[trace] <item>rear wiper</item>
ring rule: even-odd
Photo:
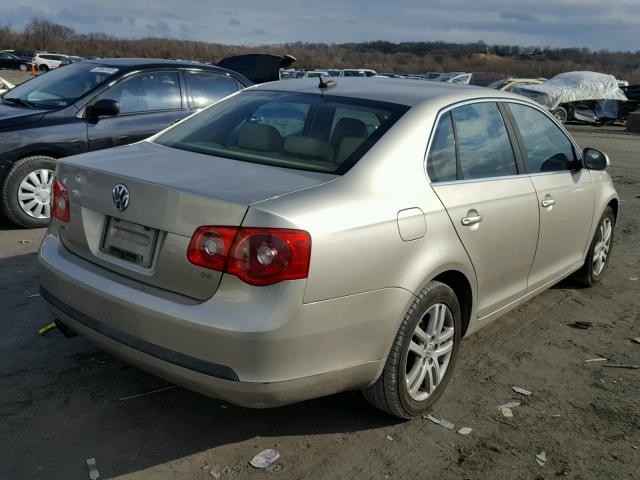
[[[18,98],[12,98],[2,97],[2,100],[13,104],[21,105],[27,108],[33,108],[33,104],[25,100]]]

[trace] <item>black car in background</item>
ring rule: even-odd
[[[19,69],[26,72],[30,69],[30,61],[29,61],[10,52],[0,52],[0,68],[7,69]]]
[[[9,220],[18,225],[32,228],[46,226],[49,220],[51,182],[56,163],[56,159],[85,152],[132,143],[146,138],[219,99],[251,85],[252,81],[239,73],[215,66],[189,62],[151,59],[101,59],[74,63],[34,78],[14,88],[0,98],[0,209]]]

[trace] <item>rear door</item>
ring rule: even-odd
[[[219,74],[202,71],[197,71],[185,70],[184,75],[187,91],[187,95],[190,111],[194,112],[206,107],[227,96],[238,91],[241,87],[236,80],[228,76]]]
[[[594,191],[590,172],[585,169],[577,169],[577,154],[573,143],[554,121],[541,111],[531,106],[509,102],[508,107],[520,141],[526,166],[536,191],[540,218],[540,229],[536,255],[529,277],[529,289],[532,290],[550,281],[583,262],[592,224],[594,208]]]
[[[118,101],[120,106],[120,114],[113,117],[103,117],[94,123],[87,122],[89,145],[90,150],[96,150],[115,146],[128,144],[145,139],[169,126],[189,113],[183,101],[178,71],[147,71],[128,77],[100,94],[93,102],[103,99],[109,99]]]
[[[513,146],[500,109],[495,102],[476,102],[463,105],[441,114],[432,141],[427,160],[427,169],[433,188],[446,208],[452,223],[472,262],[476,273],[478,288],[477,315],[482,318],[523,295],[527,289],[527,277],[533,261],[538,233],[538,213],[536,193],[528,176],[521,174],[523,169],[517,148]]]

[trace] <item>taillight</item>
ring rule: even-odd
[[[274,284],[286,280],[304,279],[308,276],[311,248],[311,237],[307,231],[286,229],[227,227],[201,227],[195,232],[188,249],[188,260],[196,265],[234,275],[249,284],[262,286]]]
[[[53,217],[63,222],[68,223],[70,219],[70,209],[69,192],[62,182],[56,177],[53,182],[52,197],[52,217]]]

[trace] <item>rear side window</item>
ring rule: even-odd
[[[554,122],[541,112],[531,107],[518,104],[508,104],[509,108],[514,118],[523,141],[526,152],[526,159],[530,172],[535,173],[553,171],[569,170],[569,162],[575,161],[575,156],[572,143]]]
[[[434,135],[427,160],[427,169],[429,177],[432,182],[439,182],[456,180],[456,160],[455,137],[450,113],[446,113],[441,117],[435,130]]]
[[[203,108],[230,94],[237,92],[239,89],[238,83],[233,79],[222,75],[200,72],[186,71],[185,75],[187,86],[189,93],[189,100],[192,108]]]
[[[356,163],[409,108],[403,105],[329,95],[247,90],[220,102],[174,127],[156,139],[157,143],[170,147],[250,162],[297,169],[338,174],[344,173]]]
[[[463,179],[474,179],[504,176],[517,174],[516,160],[506,127],[497,104],[490,102],[485,103],[475,103],[455,108],[452,112],[456,130],[460,166]]]
[[[124,81],[106,92],[102,97],[118,101],[120,105],[120,113],[138,113],[176,109],[181,109],[181,96],[177,72],[150,72],[137,75]]]

